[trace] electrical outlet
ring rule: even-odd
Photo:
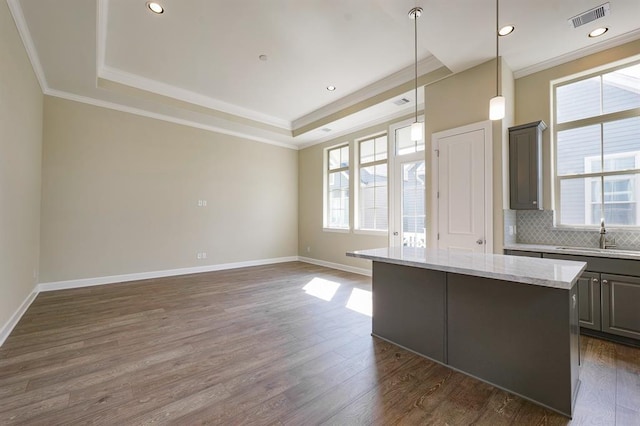
[[[203,205],[203,200],[198,200],[197,205],[198,207],[202,207]]]
[[[198,260],[202,259],[202,253],[198,252],[197,254],[197,258]]]
[[[307,252],[310,253],[311,253],[311,247],[309,246],[307,246]]]
[[[207,200],[202,200],[204,208],[205,207],[207,206]]]
[[[207,254],[206,252],[202,252],[201,255],[202,255],[202,259],[206,259],[207,258]]]

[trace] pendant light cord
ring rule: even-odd
[[[499,67],[500,69],[499,62],[499,7],[499,0],[496,0],[496,35],[495,33],[496,41],[496,96],[500,96],[499,93]]]
[[[417,58],[417,26],[418,12],[417,7],[414,12],[414,74],[415,80],[414,78],[415,86],[415,121],[417,124],[418,120],[418,74],[417,67],[418,69]]]

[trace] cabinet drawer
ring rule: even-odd
[[[611,274],[615,274],[633,276],[640,276],[640,261],[627,259],[621,259],[572,255],[568,255],[552,253],[544,253],[543,257],[545,258],[567,260],[587,262],[586,271],[590,271]]]
[[[518,256],[529,257],[542,258],[542,253],[536,252],[532,252],[516,250],[505,250],[505,254],[508,255]]]

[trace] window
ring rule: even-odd
[[[326,173],[327,180],[326,211],[325,225],[327,228],[344,229],[349,229],[349,145],[345,145],[337,147],[331,148],[326,151],[327,166]]]
[[[388,231],[388,174],[387,155],[388,149],[387,134],[358,141],[359,153],[359,190],[358,197],[359,205],[358,228],[364,230]]]
[[[623,67],[554,86],[555,96],[555,144],[556,174],[555,185],[558,216],[560,225],[598,226],[602,217],[608,225],[629,226],[640,226],[640,210],[637,205],[640,198],[640,63]]]

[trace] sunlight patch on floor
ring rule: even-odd
[[[338,289],[340,285],[339,283],[321,278],[315,277],[308,283],[302,289],[308,294],[326,301],[331,301]]]
[[[354,288],[352,291],[348,301],[346,305],[347,308],[357,312],[372,317],[372,295],[371,291]]]

